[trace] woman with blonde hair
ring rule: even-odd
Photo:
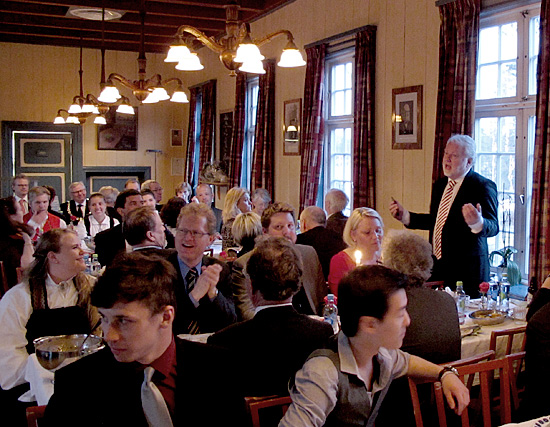
[[[337,295],[339,282],[349,271],[359,265],[371,265],[379,263],[381,252],[381,245],[384,232],[382,219],[378,212],[373,209],[365,207],[355,208],[344,227],[343,238],[348,247],[342,251],[338,253],[331,259],[328,280],[331,293]]]
[[[234,238],[231,229],[236,216],[241,213],[250,212],[252,208],[251,204],[249,191],[247,189],[240,187],[233,187],[227,192],[222,213],[223,224],[221,233],[222,237],[222,249],[238,246]]]
[[[232,226],[232,233],[235,240],[242,248],[239,252],[239,257],[245,254],[253,249],[255,245],[255,238],[263,234],[263,231],[261,223],[261,217],[256,213],[251,211],[251,212],[242,213],[237,215]]]
[[[0,384],[2,390],[9,390],[15,402],[19,396],[29,389],[25,376],[27,363],[31,363],[28,356],[34,352],[33,340],[40,337],[70,334],[80,334],[91,333],[93,325],[98,325],[99,317],[97,310],[90,303],[90,295],[95,279],[83,273],[86,268],[78,235],[71,229],[53,229],[43,234],[35,248],[34,260],[22,282],[9,290],[0,301]]]

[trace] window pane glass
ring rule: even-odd
[[[333,92],[332,97],[332,106],[331,115],[334,116],[340,116],[345,115],[345,94],[342,90],[337,92]]]
[[[477,90],[478,94],[477,99],[487,99],[496,98],[498,94],[498,65],[488,65],[486,66],[479,67],[478,73],[478,77]]]
[[[510,97],[516,95],[516,81],[517,83],[516,69],[517,65],[515,60],[514,62],[503,63],[501,66],[501,79],[500,77],[501,86],[500,97]]]
[[[341,90],[345,88],[345,64],[334,66],[332,74],[333,75],[332,82],[332,90]]]
[[[518,23],[514,22],[501,26],[501,40],[500,47],[501,45],[500,60],[507,60],[511,59],[515,60],[517,56],[517,24]]]
[[[498,61],[498,50],[495,49],[495,46],[498,46],[498,26],[493,26],[481,30],[479,36],[479,58],[478,60],[480,64],[485,64]]]
[[[540,37],[539,32],[540,20],[540,16],[537,16],[530,19],[529,26],[529,76],[528,87],[529,85],[528,94],[531,95],[535,95],[537,92],[537,85],[536,78],[538,58],[539,48],[539,43]]]
[[[509,153],[515,153],[516,149],[516,117],[512,116],[500,118],[499,122],[500,130],[500,152]]]
[[[499,190],[502,192],[515,192],[515,160],[514,156],[510,155],[501,155],[499,161],[499,177],[500,185]]]

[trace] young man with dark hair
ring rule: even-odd
[[[99,279],[92,293],[92,303],[97,306],[102,318],[102,326],[107,347],[56,372],[55,391],[46,410],[45,419],[47,425],[66,426],[124,426],[193,426],[197,425],[214,426],[226,424],[227,419],[241,426],[242,396],[231,373],[229,356],[219,349],[193,342],[178,339],[173,336],[172,325],[175,315],[175,295],[173,285],[176,273],[170,263],[158,257],[148,257],[136,252],[120,256]],[[154,404],[150,399],[151,394],[158,396]],[[153,405],[157,411],[150,411]]]
[[[469,402],[469,391],[450,367],[445,368],[399,350],[410,321],[406,308],[407,302],[405,287],[407,283],[404,275],[382,266],[365,266],[354,269],[340,282],[338,303],[342,330],[328,349],[314,351],[296,376],[291,395],[293,402],[279,426],[291,427],[331,425],[373,425],[381,403],[393,379],[405,375],[428,380],[439,379],[442,383],[443,391],[450,408],[460,415]]]
[[[256,309],[254,318],[228,327],[210,337],[207,342],[231,349],[241,363],[237,369],[241,375],[245,394],[254,396],[279,394],[283,395],[288,393],[288,381],[302,365],[310,353],[317,348],[322,348],[333,332],[330,325],[297,312],[292,305],[292,299],[301,287],[302,265],[300,257],[294,245],[284,238],[263,236],[259,241],[247,264],[246,270],[249,277]]]
[[[165,228],[159,214],[154,207],[148,206],[143,206],[128,213],[125,220],[124,225],[123,234],[126,241],[134,250],[145,251],[162,255],[166,244]],[[169,252],[164,256],[168,256]]]
[[[94,241],[96,246],[95,250],[98,255],[99,262],[103,266],[109,266],[117,254],[126,250],[126,244],[122,230],[125,219],[129,212],[142,206],[143,202],[142,197],[139,191],[130,189],[121,192],[117,197],[115,204],[115,209],[122,218],[122,223],[96,234]]]

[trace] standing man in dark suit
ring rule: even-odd
[[[90,212],[88,206],[87,191],[83,182],[73,182],[69,187],[72,200],[62,203],[60,206],[61,211],[67,224],[77,225],[79,219],[89,215]]]
[[[227,424],[228,419],[235,425],[243,425],[241,410],[243,405],[238,383],[232,373],[229,356],[221,350],[201,344],[175,338],[172,329],[175,313],[174,283],[176,272],[169,262],[158,257],[151,258],[136,252],[120,256],[99,279],[92,293],[92,302],[101,313],[103,334],[108,347],[84,358],[56,372],[54,396],[50,399],[45,415],[46,425],[65,426],[167,426],[217,426]]]
[[[216,237],[215,218],[211,209],[204,204],[190,203],[183,207],[177,221],[175,243],[177,252],[168,258],[177,271],[176,287],[177,315],[174,324],[174,334],[194,334],[210,332],[215,332],[235,322],[236,318],[234,305],[231,296],[231,276],[229,267],[224,263],[212,257],[204,256],[204,251],[212,244]]]
[[[231,349],[240,363],[234,368],[242,378],[244,393],[248,396],[255,396],[279,394],[285,396],[288,392],[288,381],[302,365],[311,352],[322,347],[333,333],[332,326],[299,313],[292,307],[292,297],[301,287],[302,264],[299,254],[292,243],[281,237],[271,237],[263,236],[259,241],[247,264],[247,272],[250,276],[253,299],[256,306],[254,319],[232,325],[216,333],[209,338],[208,342],[223,347]]]
[[[498,208],[496,183],[471,170],[475,156],[475,142],[471,137],[464,135],[455,135],[448,140],[444,153],[443,166],[445,177],[434,183],[429,214],[420,214],[409,212],[398,202],[393,200],[390,205],[390,213],[408,228],[428,230],[436,259],[431,280],[444,280],[446,285],[454,287],[457,281],[463,281],[465,292],[474,298],[479,296],[479,283],[489,280],[489,268],[487,238],[495,236],[499,232],[497,206]]]
[[[348,217],[343,214],[343,211],[346,207],[349,201],[348,197],[342,190],[333,188],[329,190],[325,196],[325,209],[328,215],[327,222],[327,229],[331,230],[342,236],[345,225],[348,219]]]
[[[326,228],[326,216],[324,211],[320,208],[316,206],[305,207],[300,216],[300,228],[302,233],[297,236],[296,243],[313,247],[317,253],[320,263],[322,267],[325,280],[328,280],[328,276],[330,267],[330,262],[333,256],[347,247],[343,240],[342,236],[333,231]]]
[[[117,197],[115,204],[115,208],[123,220],[120,224],[96,234],[94,239],[95,245],[95,250],[98,255],[98,260],[102,266],[106,266],[110,265],[117,254],[126,250],[126,242],[124,238],[122,230],[125,219],[129,212],[142,206],[142,197],[139,191],[130,189],[121,192]]]
[[[206,205],[210,207],[214,213],[216,220],[216,232],[221,232],[222,224],[222,212],[220,209],[216,208],[213,202],[214,196],[211,185],[202,183],[204,184],[199,184],[196,188],[196,195],[191,201],[197,201]]]

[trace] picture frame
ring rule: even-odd
[[[117,106],[110,106],[105,116],[107,124],[98,126],[98,150],[109,150],[132,151],[137,151],[138,108],[134,108],[135,112],[134,115],[116,113]]]
[[[223,164],[226,168],[230,163],[230,152],[231,144],[233,133],[233,110],[227,110],[220,113],[219,131],[220,137],[219,159]]]
[[[302,98],[290,100],[284,102],[283,131],[283,155],[288,156],[297,156],[301,155],[301,126],[302,104]]]
[[[182,147],[183,145],[183,129],[171,129],[171,146],[174,147]]]
[[[422,113],[423,85],[414,86],[392,89],[392,149],[422,149]]]

